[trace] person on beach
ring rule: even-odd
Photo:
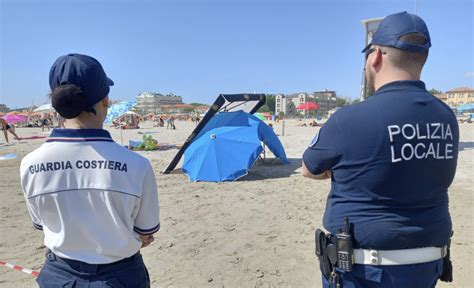
[[[175,130],[176,128],[174,121],[174,117],[173,116],[169,116],[171,117],[167,118],[166,123],[167,121],[167,129],[170,129]]]
[[[195,121],[196,127],[198,125],[201,120],[200,118],[200,114],[197,112],[196,111],[195,117]]]
[[[44,132],[44,127],[46,127],[50,132],[50,121],[49,114],[45,114],[45,116],[44,114],[41,120],[41,124],[42,132]]]
[[[22,139],[16,134],[16,133],[13,126],[9,124],[8,123],[5,119],[1,118],[0,119],[0,127],[3,132],[6,143],[9,143],[8,134],[9,133],[10,133],[15,137],[13,138],[19,141]]]
[[[459,128],[454,114],[448,106],[429,93],[419,76],[426,61],[431,43],[429,31],[424,21],[418,16],[403,12],[387,16],[379,25],[369,45],[362,51],[366,56],[365,74],[373,96],[358,104],[343,107],[334,114],[321,129],[303,155],[302,175],[315,180],[331,179],[332,183],[326,206],[323,222],[330,235],[318,229],[316,233],[317,252],[323,277],[323,287],[434,287],[439,279],[448,282],[452,281],[452,266],[449,257],[449,248],[452,226],[448,205],[448,188],[452,182],[456,171],[459,140]]]
[[[154,240],[153,234],[160,229],[158,194],[154,173],[149,160],[115,143],[108,131],[103,130],[103,123],[107,113],[109,88],[114,84],[106,75],[100,63],[92,57],[79,54],[69,54],[56,59],[50,71],[49,78],[53,108],[65,119],[65,129],[54,129],[45,143],[22,160],[20,170],[22,187],[34,228],[44,231],[44,243],[47,249],[45,262],[37,281],[40,287],[150,287],[150,280],[139,249],[149,246]]]

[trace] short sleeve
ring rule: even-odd
[[[341,131],[339,128],[336,116],[338,114],[333,114],[315,136],[313,140],[303,155],[303,161],[306,167],[312,174],[317,175],[321,174],[326,171],[331,170],[339,161],[342,155],[343,136]]]
[[[27,173],[28,173],[26,169],[24,168],[28,166],[24,162],[25,159],[23,159],[20,166],[20,171],[21,185],[25,199],[25,202],[32,221],[33,227],[38,230],[43,230],[43,223],[40,216],[39,211],[39,201],[38,197],[34,197],[30,198],[29,199],[28,194],[26,191],[28,185],[27,184],[29,179]]]
[[[25,200],[34,228],[38,230],[43,230],[43,226],[42,221],[39,215],[38,207],[37,203],[38,199],[39,198],[35,197],[30,199],[25,199],[26,201]]]
[[[152,168],[149,164],[144,178],[143,189],[140,200],[138,212],[136,217],[134,221],[134,231],[139,234],[144,235],[149,235],[157,232],[160,228],[159,209],[158,194],[155,176]]]

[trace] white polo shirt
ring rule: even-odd
[[[50,136],[42,146],[29,154],[22,160],[20,169],[22,186],[34,227],[44,231],[45,238],[44,244],[58,256],[81,261],[92,264],[102,264],[114,262],[131,256],[138,252],[141,246],[139,234],[146,235],[156,233],[160,229],[158,196],[155,177],[150,162],[145,158],[115,143],[107,131],[98,129],[54,129]]]

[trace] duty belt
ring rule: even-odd
[[[401,265],[405,265],[425,263],[443,259],[443,272],[439,280],[446,282],[452,282],[452,263],[450,259],[450,247],[451,239],[449,239],[448,244],[442,247],[428,247],[408,249],[392,250],[358,249],[353,249],[351,244],[352,238],[349,232],[349,225],[348,220],[346,217],[343,231],[334,235],[326,233],[319,229],[316,230],[315,235],[316,248],[315,252],[319,261],[322,274],[332,283],[340,284],[338,271],[352,272],[353,264],[375,265],[380,266]]]
[[[389,250],[356,249],[354,249],[354,263],[358,264],[377,265],[403,265],[425,263],[441,259],[445,257],[447,252],[447,246],[442,247],[428,247],[411,249]]]

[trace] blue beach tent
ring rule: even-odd
[[[249,170],[254,164],[263,150],[262,142],[271,150],[273,154],[285,164],[289,163],[282,145],[274,131],[257,117],[243,111],[225,112],[217,114],[210,120],[194,139],[194,140],[184,152],[184,163],[182,169],[189,177],[191,181],[207,181],[212,182],[233,181],[247,175]]]

